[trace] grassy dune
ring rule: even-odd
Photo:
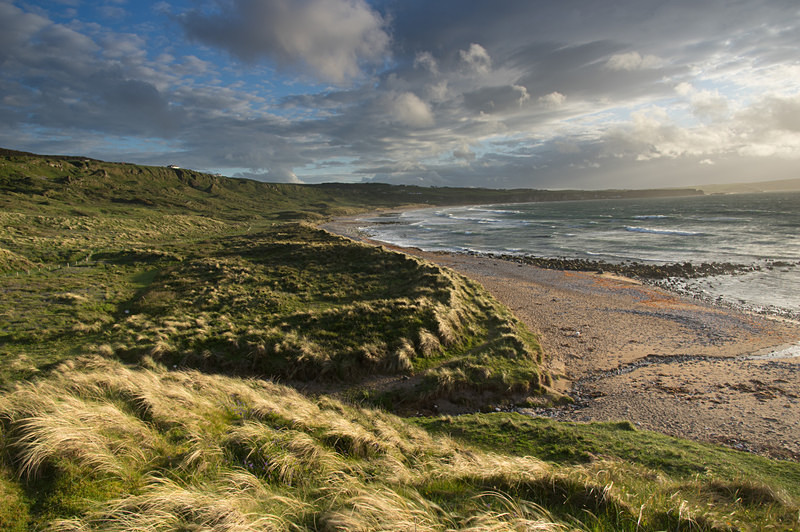
[[[208,220],[195,227],[204,238],[158,245],[154,242],[114,250],[96,251],[86,260],[3,277],[7,297],[0,304],[0,334],[4,334],[4,382],[39,372],[48,365],[84,352],[114,355],[131,362],[147,356],[172,367],[190,367],[231,374],[302,380],[325,380],[352,386],[375,374],[418,375],[414,396],[385,395],[381,400],[417,403],[446,395],[463,403],[473,396],[462,391],[488,392],[484,400],[542,392],[550,377],[541,367],[542,353],[535,338],[504,308],[468,279],[404,255],[350,242],[303,224],[278,224],[255,231],[207,238]]]
[[[627,424],[570,425],[503,414],[403,419],[395,414],[428,410],[444,400],[475,411],[496,405],[556,400],[537,337],[478,285],[452,272],[398,253],[351,242],[316,229],[309,222],[370,207],[555,197],[539,192],[424,189],[370,185],[302,187],[232,180],[190,171],[108,163],[80,158],[35,156],[0,151],[0,485],[0,529],[5,530],[535,530],[676,530],[797,529],[800,501],[800,466],[637,431]]]

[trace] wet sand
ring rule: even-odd
[[[722,443],[736,448],[783,458],[800,460],[800,323],[755,315],[716,306],[610,274],[548,270],[499,259],[460,254],[422,252],[413,248],[400,250],[453,269],[481,283],[494,297],[508,306],[533,331],[537,332],[554,374],[560,376],[555,386],[575,399],[575,404],[558,408],[527,410],[529,414],[574,421],[628,420],[641,428],[696,440]],[[354,223],[343,220],[322,226],[329,231],[362,240]]]

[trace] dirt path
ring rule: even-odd
[[[738,448],[785,458],[800,459],[800,325],[716,307],[626,279],[605,274],[556,271],[501,260],[469,255],[430,253],[405,248],[406,253],[413,254],[455,270],[479,282],[499,300],[508,306],[530,329],[540,334],[542,346],[551,359],[553,373],[563,375],[557,385],[576,400],[574,405],[555,409],[540,409],[529,413],[576,421],[630,420],[639,427],[697,440],[723,443]],[[353,237],[352,227],[337,225],[326,229]]]

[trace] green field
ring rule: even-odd
[[[0,150],[0,529],[5,530],[593,530],[792,530],[800,528],[800,465],[635,430],[628,424],[567,424],[509,414],[475,414],[457,417],[399,418],[419,412],[432,415],[441,399],[477,413],[501,405],[566,401],[550,389],[553,380],[536,336],[477,284],[453,272],[399,253],[358,243],[319,230],[314,224],[333,216],[406,206],[612,197],[645,193],[455,189],[428,189],[369,184],[300,186],[230,179],[191,171],[105,162],[75,157],[47,157]],[[658,195],[693,191],[650,191]]]

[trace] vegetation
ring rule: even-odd
[[[778,481],[791,484],[800,469],[795,465],[782,468],[740,453],[696,445],[677,470],[609,455],[555,465],[515,453],[498,454],[428,432],[383,411],[353,407],[323,396],[313,400],[287,387],[264,380],[246,380],[188,371],[170,371],[144,360],[145,367],[127,367],[118,362],[92,357],[66,362],[41,381],[20,386],[0,401],[5,463],[6,529],[32,526],[60,530],[261,530],[290,529],[367,530],[556,530],[580,528],[593,530],[728,530],[746,523],[752,526],[796,526],[796,482],[792,493],[749,478],[737,477],[702,462],[705,455],[729,458],[765,474],[779,474]],[[536,422],[513,416],[483,415],[451,422],[502,442],[515,427],[521,440],[531,435]],[[588,433],[640,437],[643,443],[680,453],[684,442],[631,431],[630,427],[590,426]],[[556,447],[570,441],[566,431],[556,429],[547,446]]]
[[[540,191],[481,191],[359,185],[293,186],[229,179],[183,170],[108,163],[75,157],[41,157],[7,151],[0,153],[0,518],[1,530],[506,530],[714,530],[798,528],[800,466],[633,430],[629,424],[565,424],[507,414],[402,419],[395,413],[432,412],[444,400],[474,411],[504,403],[557,400],[537,338],[477,284],[452,272],[396,252],[355,243],[314,228],[311,222],[376,206],[556,198]]]
[[[486,450],[502,449],[512,456],[535,456],[548,464],[584,468],[591,471],[594,479],[604,485],[612,484],[620,499],[635,507],[651,506],[651,510],[670,506],[669,501],[679,501],[685,508],[701,509],[706,524],[720,527],[722,523],[734,529],[794,529],[798,525],[797,503],[800,492],[800,463],[774,460],[729,449],[680,439],[656,433],[636,430],[630,422],[604,423],[568,423],[510,413],[495,413],[454,417],[414,418],[413,423],[437,434],[444,434]],[[663,529],[672,530],[676,527],[660,520],[668,517],[662,514],[651,516]]]

